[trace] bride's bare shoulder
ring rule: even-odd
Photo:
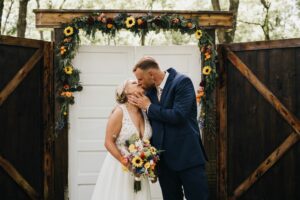
[[[121,107],[119,106],[115,106],[113,109],[109,118],[112,119],[110,118],[117,119],[122,119],[123,115],[123,111]]]

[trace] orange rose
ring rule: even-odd
[[[192,28],[193,26],[194,25],[190,22],[188,22],[187,25],[188,28]]]
[[[109,24],[111,23],[107,24],[107,28],[110,29],[113,27],[113,24]]]
[[[65,96],[70,97],[72,97],[72,92],[65,92]]]
[[[138,20],[137,18],[137,23],[138,25],[142,25],[143,24],[143,20],[139,18]]]

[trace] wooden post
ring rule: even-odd
[[[68,125],[66,125],[63,130],[59,131],[59,133],[56,133],[57,137],[54,144],[54,165],[55,183],[54,181],[55,189],[55,199],[64,199],[65,193],[65,189],[69,188],[68,187]],[[58,42],[62,40],[63,36],[63,29],[61,28],[55,28],[54,31],[54,44],[55,46]],[[58,108],[59,103],[55,100],[55,119],[57,119],[59,113]],[[54,57],[54,68],[58,65],[58,61],[56,57]],[[54,78],[55,84],[57,79],[56,74],[54,74]],[[57,88],[57,87],[56,83],[53,88]],[[57,95],[55,92],[52,94]]]
[[[54,199],[54,181],[53,158],[54,154],[53,150],[53,146],[54,124],[54,85],[53,76],[54,72],[53,63],[53,43],[45,43],[44,48],[44,68],[43,73],[44,81],[43,86],[44,84],[43,103],[43,117],[44,145],[43,143],[44,149],[44,200],[50,200]]]
[[[208,181],[210,193],[210,198],[211,200],[215,200],[217,197],[217,151],[216,147],[217,141],[216,139],[217,133],[215,132],[211,133],[204,133],[203,136],[203,141],[206,152],[209,160],[206,167],[206,172],[208,177]],[[216,91],[214,91],[212,95],[213,101],[213,109],[212,113],[209,114],[216,117],[216,109],[215,111],[216,105]],[[213,38],[213,42],[215,46],[215,29],[208,29],[210,30],[206,30],[206,31],[211,38]],[[202,66],[204,61],[202,59]],[[216,120],[214,125],[216,126]]]
[[[218,154],[217,159],[217,167],[218,165],[217,172],[217,200],[227,200],[227,70],[224,64],[224,51],[223,46],[218,46],[218,59],[219,63],[217,68],[219,77],[217,83],[217,96],[216,98],[218,103],[217,106],[217,123],[219,124],[217,134],[218,132],[216,145]]]

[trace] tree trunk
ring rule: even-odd
[[[217,36],[220,44],[221,43],[231,43],[235,40],[234,39],[236,28],[236,24],[238,12],[239,2],[239,0],[229,0],[230,2],[229,11],[232,11],[233,13],[233,27],[229,31],[222,29],[218,29],[217,32]],[[219,0],[211,0],[212,6],[213,6],[213,10],[217,11],[221,11],[221,8]]]
[[[44,36],[43,31],[39,30],[40,38],[42,40],[44,40]],[[40,9],[40,0],[36,0],[37,5],[37,9]]]
[[[4,4],[4,0],[0,0],[0,36],[1,34],[1,28],[2,26],[1,27],[2,23],[2,19]]]
[[[29,0],[20,0],[19,11],[19,13],[17,25],[17,35],[18,37],[22,37],[24,38],[25,36],[26,28],[27,22],[26,24],[27,11],[27,7]]]

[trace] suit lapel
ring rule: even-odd
[[[165,98],[168,92],[170,87],[173,84],[171,84],[177,73],[176,70],[172,69],[174,68],[170,68],[167,70],[169,74],[169,76],[166,82],[166,83],[162,92],[160,101],[161,105],[163,105]]]
[[[150,90],[149,91],[147,96],[150,98],[151,102],[155,104],[159,104],[158,98],[157,95],[157,91],[155,87]]]

